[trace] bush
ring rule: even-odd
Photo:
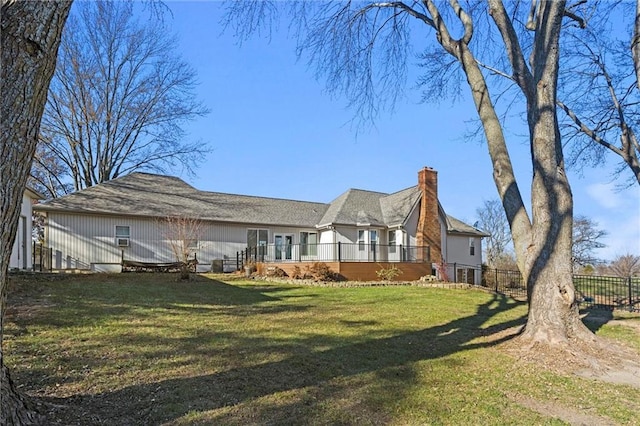
[[[385,281],[390,281],[392,280],[403,273],[403,271],[395,266],[396,265],[394,265],[387,268],[381,267],[381,269],[377,271],[376,270],[376,275],[381,279]]]
[[[305,271],[303,278],[308,279],[312,279],[316,281],[337,281],[337,274],[330,269],[326,263],[322,262],[315,262],[310,266],[306,266]]]
[[[299,266],[295,265],[292,272],[291,278],[294,279],[303,279],[304,277]]]
[[[276,277],[281,278],[288,277],[288,274],[282,269],[278,267],[269,267],[266,272],[266,276],[271,277]]]

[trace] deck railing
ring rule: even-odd
[[[339,243],[297,244],[273,244],[254,246],[237,253],[237,257],[240,263],[255,262],[273,263],[278,262],[304,262],[308,261],[315,262],[430,262],[430,251],[428,246],[412,246],[354,243]]]

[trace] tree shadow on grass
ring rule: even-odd
[[[613,311],[610,309],[602,309],[597,307],[595,308],[585,309],[581,311],[582,316],[582,320],[585,325],[591,331],[595,333],[606,324],[613,319]]]
[[[208,412],[295,391],[306,396],[287,399],[276,404],[263,404],[252,410],[250,423],[260,424],[266,418],[270,422],[287,421],[301,413],[310,417],[329,400],[332,404],[340,393],[349,391],[349,385],[343,388],[335,382],[352,382],[367,374],[374,374],[376,379],[395,388],[392,398],[403,399],[402,389],[409,387],[417,380],[413,366],[415,362],[442,358],[460,352],[491,346],[511,338],[515,334],[503,333],[497,339],[475,339],[496,334],[525,323],[525,317],[487,325],[491,317],[519,305],[497,294],[491,300],[480,306],[474,314],[445,324],[384,338],[375,338],[355,343],[344,341],[326,350],[313,350],[317,337],[310,337],[300,342],[303,347],[277,361],[233,368],[212,374],[169,379],[159,382],[139,384],[96,395],[77,395],[61,399],[43,399],[58,406],[50,420],[52,424],[158,424],[175,421],[188,414]],[[229,424],[242,423],[227,412],[221,422]],[[449,359],[453,363],[460,361]]]
[[[134,319],[144,316],[144,311],[149,308],[182,311],[201,311],[217,307],[232,307],[226,313],[243,316],[259,313],[275,313],[279,310],[294,309],[306,309],[299,306],[284,307],[270,306],[265,302],[277,302],[281,298],[265,293],[281,291],[285,288],[279,286],[259,287],[231,285],[218,280],[202,278],[189,282],[176,282],[167,278],[168,274],[140,274],[132,273],[113,278],[107,282],[99,282],[76,279],[71,282],[61,281],[54,284],[47,282],[46,286],[57,285],[67,286],[63,297],[41,300],[35,303],[40,303],[59,306],[55,313],[44,310],[38,315],[17,315],[27,308],[34,310],[34,300],[30,298],[14,298],[8,303],[7,317],[9,321],[13,321],[18,331],[23,334],[31,327],[41,325],[61,327],[69,327],[85,324],[84,312],[92,312],[91,321],[99,322],[105,319],[111,320],[119,317]],[[150,282],[149,277],[160,277],[157,282]],[[91,280],[93,276],[87,276],[86,280]]]

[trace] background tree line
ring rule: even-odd
[[[192,67],[183,61],[176,52],[176,41],[165,24],[161,9],[133,2],[97,1],[76,3],[68,19],[61,41],[56,68],[49,89],[39,134],[39,142],[31,171],[30,185],[49,198],[80,190],[137,171],[192,173],[209,149],[202,141],[189,141],[181,125],[208,112],[196,99],[197,76]]]
[[[601,241],[608,233],[604,230],[599,228],[598,223],[583,215],[574,216],[572,239],[572,257],[574,272],[579,273],[622,276],[623,277],[636,276],[640,275],[640,255],[628,253],[616,255],[614,259],[607,261],[598,258],[596,250],[607,246]],[[483,239],[484,262],[491,268],[510,270],[517,270],[517,266],[514,256],[510,230],[506,216],[499,200],[487,200],[476,211],[477,221],[475,225],[490,235]]]

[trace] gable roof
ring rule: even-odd
[[[446,220],[447,232],[450,233],[465,235],[473,236],[488,237],[488,234],[453,217],[449,215],[446,215]]]
[[[33,188],[28,186],[27,186],[24,191],[26,196],[33,200],[39,200],[45,198],[44,195],[39,192]]]
[[[417,185],[391,194],[355,189],[350,189],[328,204],[321,203],[203,191],[198,190],[177,177],[135,172],[128,175],[58,198],[45,201],[34,205],[34,210],[42,211],[152,217],[185,216],[210,221],[253,224],[291,226],[311,228],[333,225],[365,226],[396,226],[404,224],[421,199],[421,191]],[[486,237],[484,233],[446,214],[440,207],[442,216],[446,218],[447,232]]]
[[[327,204],[210,192],[197,190],[180,179],[175,177],[136,172],[59,198],[46,201],[37,206],[36,210],[153,217],[181,216],[194,217],[203,220],[260,224],[272,224],[308,227],[314,227],[327,209]]]

